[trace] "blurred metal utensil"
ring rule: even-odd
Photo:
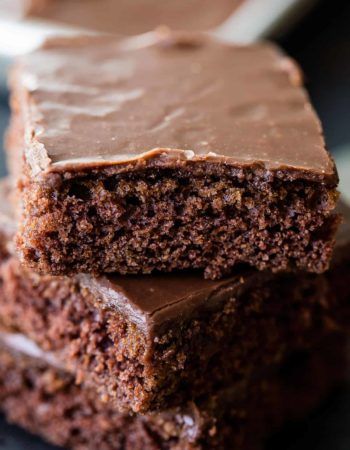
[[[212,33],[217,36],[227,41],[243,43],[250,43],[255,41],[273,36],[277,31],[285,30],[293,24],[297,19],[317,2],[317,0],[245,0],[239,8],[221,25]]]

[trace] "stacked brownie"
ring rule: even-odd
[[[18,61],[11,74],[12,118],[7,140],[8,160],[11,177],[2,181],[0,225],[0,403],[9,419],[57,444],[76,449],[259,449],[268,435],[288,421],[305,416],[345,376],[350,287],[346,281],[350,273],[350,210],[337,204],[337,172],[325,146],[320,124],[302,87],[301,75],[294,63],[269,43],[242,47],[224,44],[203,36],[172,33],[155,34],[116,42],[112,37],[85,37],[50,40],[44,47]]]

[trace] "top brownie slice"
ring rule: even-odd
[[[12,169],[21,175],[20,192],[22,201],[21,222],[17,242],[24,262],[38,271],[56,274],[90,272],[149,273],[153,271],[171,271],[190,268],[202,270],[207,278],[217,278],[229,273],[238,263],[246,263],[259,269],[325,271],[331,255],[338,218],[333,212],[337,197],[337,174],[333,161],[326,150],[320,124],[301,85],[300,72],[294,63],[272,45],[232,46],[198,35],[152,34],[119,42],[109,37],[80,38],[54,41],[18,62],[11,77],[13,116],[8,148]]]
[[[151,30],[160,25],[166,25],[174,29],[191,30],[203,30],[210,29],[219,25],[239,7],[243,0],[144,0],[23,0],[0,0],[0,14],[18,17],[32,17],[99,31],[127,35],[132,35]]]

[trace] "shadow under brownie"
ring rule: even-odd
[[[275,271],[300,269],[312,272],[323,272],[329,265],[338,218],[333,212],[337,198],[336,188],[338,181],[334,164],[326,149],[319,121],[302,87],[301,75],[293,62],[271,44],[258,44],[246,47],[227,45],[200,35],[185,35],[173,33],[154,33],[144,37],[121,41],[108,37],[61,39],[51,41],[43,48],[19,61],[11,75],[13,123],[11,127],[8,152],[12,167],[23,165],[18,174],[23,208],[17,240],[23,262],[38,271],[57,275],[82,272],[131,274],[196,269],[204,272],[206,278],[218,279],[241,263]]]
[[[287,421],[303,418],[324,399],[331,389],[345,379],[346,355],[344,339],[324,342],[321,349],[315,349],[310,353],[296,355],[276,371],[263,374],[247,383],[224,390],[200,400],[158,414],[138,415],[121,414],[96,396],[94,390],[75,385],[73,377],[59,368],[52,356],[43,352],[32,342],[22,335],[0,332],[0,406],[10,421],[42,436],[50,442],[74,449],[112,450],[133,449],[162,450],[209,449],[256,450],[262,448],[263,440]]]
[[[184,401],[214,390],[230,382],[239,382],[254,375],[260,368],[278,365],[290,352],[315,345],[322,337],[348,329],[350,288],[347,282],[350,272],[348,222],[341,227],[331,270],[324,274],[294,274],[284,275],[243,269],[233,277],[219,281],[203,280],[200,275],[108,276],[96,278],[83,274],[72,278],[37,275],[34,271],[23,268],[13,252],[13,237],[16,226],[9,211],[0,213],[0,321],[8,327],[25,334],[36,342],[45,350],[55,353],[55,357],[82,382],[92,385],[107,399],[113,399],[119,408],[142,412],[179,404]],[[8,184],[2,183],[1,207],[8,205]]]

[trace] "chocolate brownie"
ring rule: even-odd
[[[287,363],[275,373],[266,373],[248,383],[243,383],[238,388],[228,388],[211,396],[175,409],[144,416],[119,413],[108,404],[101,401],[91,389],[75,385],[71,376],[60,369],[51,355],[44,353],[32,342],[22,335],[0,333],[0,408],[6,413],[8,420],[42,436],[50,442],[73,449],[86,450],[118,450],[133,449],[152,450],[209,449],[256,450],[261,448],[264,438],[287,421],[302,418],[322,400],[336,384],[344,379],[345,360],[344,341],[329,343],[310,355],[300,355]]]
[[[208,37],[164,32],[120,41],[107,37],[97,37],[56,40],[18,62],[11,77],[14,123],[23,123],[13,127],[11,133],[20,135],[8,142],[21,142],[21,152],[9,147],[10,159],[22,166],[20,187],[23,205],[17,241],[23,262],[37,271],[59,275],[83,272],[132,274],[197,269],[204,272],[206,278],[217,279],[241,264],[277,271],[300,269],[312,272],[323,272],[329,265],[338,218],[333,212],[337,198],[337,173],[333,162],[325,147],[320,124],[302,87],[300,72],[294,63],[273,46],[265,43],[242,47],[221,43]]]
[[[239,381],[255,374],[259,367],[277,365],[292,350],[312,346],[323,336],[347,329],[350,322],[349,311],[350,286],[346,282],[350,272],[348,224],[344,225],[339,234],[339,244],[336,249],[332,269],[324,274],[274,274],[252,270],[242,270],[232,277],[219,281],[204,280],[201,276],[192,274],[140,276],[106,276],[95,278],[89,275],[78,275],[72,278],[39,275],[31,270],[23,268],[13,252],[12,236],[16,227],[5,210],[0,216],[0,320],[6,325],[27,335],[64,362],[66,368],[77,374],[77,381],[94,384],[106,399],[113,398],[119,406],[139,412],[163,408],[212,390],[230,381]],[[10,204],[3,195],[0,205]]]
[[[94,30],[126,35],[137,34],[149,31],[160,25],[166,25],[174,29],[191,30],[206,30],[218,26],[241,4],[242,0],[143,0],[23,0],[0,0],[0,13],[5,14],[11,14],[12,16],[41,18]]]

